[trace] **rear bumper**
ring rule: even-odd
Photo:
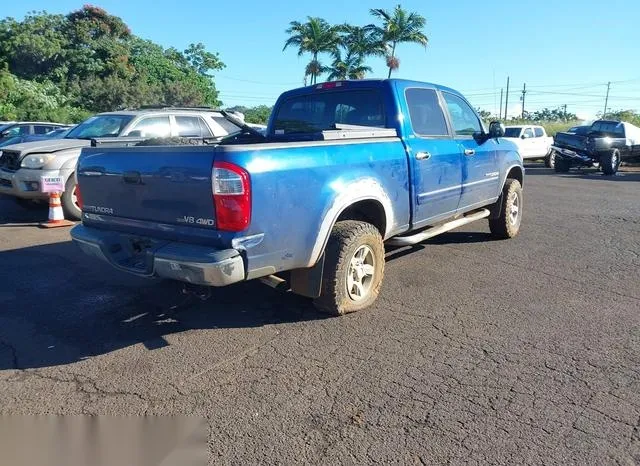
[[[560,147],[554,145],[550,148],[555,151],[557,155],[576,161],[580,161],[586,163],[591,163],[593,160],[592,156],[587,154],[578,152]]]
[[[243,258],[236,249],[216,250],[204,246],[173,242],[159,241],[91,228],[78,225],[71,230],[71,237],[85,253],[98,258],[121,270],[141,276],[151,277],[155,276],[200,285],[220,287],[245,280],[245,270]],[[141,251],[134,251],[133,245],[136,241],[144,242],[148,247]]]

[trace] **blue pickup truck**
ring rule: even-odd
[[[241,131],[211,145],[84,148],[76,170],[82,206],[82,222],[70,234],[83,251],[124,271],[143,276],[173,279],[196,285],[221,286],[252,279],[287,287],[296,293],[313,298],[318,309],[337,316],[369,307],[378,296],[383,278],[386,245],[407,246],[484,217],[494,238],[511,238],[518,234],[522,220],[524,168],[516,147],[505,139],[502,123],[492,122],[487,130],[465,97],[450,88],[421,82],[392,79],[330,82],[284,92],[277,101],[264,134],[228,116]]]

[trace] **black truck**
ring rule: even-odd
[[[622,161],[629,161],[633,159],[640,159],[640,128],[625,122],[605,120],[596,120],[588,130],[579,132],[561,132],[556,134],[552,149],[555,153],[555,172],[568,172],[571,167],[598,166],[605,175],[615,175]]]

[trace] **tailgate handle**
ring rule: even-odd
[[[134,184],[142,184],[142,180],[140,172],[136,171],[129,171],[123,173],[123,178],[125,183]]]

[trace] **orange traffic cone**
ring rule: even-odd
[[[48,221],[40,224],[41,227],[50,228],[69,226],[73,225],[74,223],[65,219],[61,204],[60,197],[60,193],[54,192],[50,193],[49,200],[49,210]]]

